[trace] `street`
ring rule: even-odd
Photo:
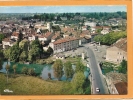
[[[86,60],[89,60],[90,64],[89,62],[90,66],[90,67],[92,78],[92,89],[93,89],[92,93],[95,94],[109,94],[108,91],[105,81],[102,76],[102,74],[97,61],[93,52],[91,49],[92,48],[86,47],[85,48],[87,52],[87,57],[90,57]],[[99,88],[100,90],[100,92],[96,92],[96,88]]]

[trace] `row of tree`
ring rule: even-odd
[[[63,64],[61,60],[56,60],[53,65],[54,75],[57,79],[58,78],[59,81],[64,73],[67,79],[70,78],[72,78],[72,81],[71,82],[74,89],[75,92],[76,90],[76,93],[82,94],[84,89],[83,87],[85,83],[86,79],[85,81],[85,77],[84,72],[85,68],[81,61],[79,61],[77,62],[75,70],[72,68],[72,63],[69,61],[67,61],[67,62]],[[64,67],[64,71],[63,73],[63,69]]]
[[[99,42],[102,44],[106,45],[110,45],[114,43],[121,38],[125,38],[127,36],[126,32],[111,32],[111,33],[103,35],[100,34],[94,37],[94,41]]]
[[[58,78],[59,81],[64,73],[67,79],[70,78],[72,78],[74,74],[75,73],[80,72],[84,72],[85,67],[84,66],[81,61],[77,62],[76,67],[74,72],[74,69],[72,67],[72,63],[69,61],[68,61],[63,64],[62,60],[59,59],[55,61],[53,65],[54,75],[57,79]],[[63,73],[63,69],[64,67],[64,71]]]
[[[50,48],[49,47],[48,52],[44,52],[43,49],[43,48],[40,42],[38,41],[40,40],[35,40],[30,43],[27,39],[25,39],[20,42],[18,42],[8,49],[4,50],[4,55],[6,59],[11,59],[9,60],[14,62],[23,61],[29,61],[31,62],[36,61],[37,58],[41,59],[42,55],[47,53],[47,55],[50,55],[52,53],[52,49]]]
[[[101,20],[107,20],[113,18],[121,18],[126,19],[127,17],[127,13],[125,12],[115,12],[109,13],[105,12],[102,12],[98,13],[57,13],[59,14],[54,13],[50,13],[36,14],[32,17],[23,17],[22,20],[25,20],[38,19],[45,21],[51,21],[52,20],[61,21],[61,17],[67,17],[68,20],[72,19],[76,16],[80,16],[88,18],[94,18],[99,20],[103,19]]]

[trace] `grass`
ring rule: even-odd
[[[82,59],[79,57],[67,57],[67,58],[62,61],[64,62],[69,61],[73,63],[74,64],[75,64],[80,60]]]
[[[47,95],[51,94],[54,95],[69,94],[73,94],[73,90],[70,82],[62,81],[45,81],[36,77],[21,75],[16,75],[15,79],[14,77],[10,77],[9,79],[9,83],[7,85],[6,82],[6,75],[0,73],[0,80],[1,78],[0,87],[0,94],[3,95],[7,95],[5,94],[12,95]],[[13,93],[3,93],[4,89],[8,89],[13,91]]]

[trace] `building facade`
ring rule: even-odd
[[[59,39],[57,41],[53,42],[52,42],[48,45],[53,49],[54,53],[57,53],[66,51],[74,49],[78,47],[79,47],[79,39],[78,39],[74,37],[69,37],[65,38]]]
[[[117,42],[107,49],[106,54],[106,60],[114,63],[118,64],[122,62],[122,60],[127,60],[127,39],[125,38],[121,38],[121,39],[117,41]]]

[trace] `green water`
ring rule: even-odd
[[[13,65],[16,65],[17,66],[16,71],[17,74],[21,74],[22,68],[25,67],[29,68],[33,68],[36,74],[39,75],[40,75],[42,71],[46,66],[48,70],[49,69],[50,70],[52,65],[50,64],[38,65],[40,64],[25,64],[10,62],[8,62],[8,63],[10,66],[9,72],[12,73],[13,73]],[[7,62],[4,62],[3,65],[3,69],[1,70],[5,73],[6,72],[5,67],[6,66]]]
[[[14,73],[13,69],[13,65],[16,65],[17,66],[16,71],[17,74],[22,74],[22,68],[25,67],[29,68],[33,68],[37,76],[39,76],[43,79],[45,80],[48,79],[48,73],[51,73],[51,76],[52,80],[56,80],[58,79],[54,77],[53,71],[52,64],[46,64],[42,65],[36,64],[24,64],[20,63],[8,62],[9,66],[10,64],[9,74],[10,74]],[[90,71],[89,68],[85,67],[85,69],[84,74],[87,79],[88,76]],[[7,64],[7,62],[4,62],[3,64],[3,68],[4,69],[0,70],[0,72],[5,73],[6,73],[5,67]],[[66,80],[66,78],[64,74],[61,79],[62,80]],[[73,69],[75,70],[75,65],[73,65]],[[68,79],[71,80],[71,79],[72,78]]]

